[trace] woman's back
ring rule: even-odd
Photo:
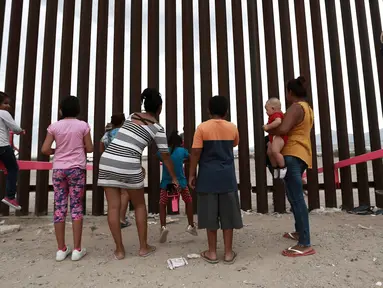
[[[84,140],[85,135],[89,133],[90,129],[89,125],[86,122],[75,119],[64,119],[52,124],[48,128],[48,133],[54,136],[54,139],[56,143],[56,147],[54,156],[53,167],[55,169],[64,169],[81,168],[85,169],[86,165],[86,158]]]
[[[281,153],[286,156],[294,156],[299,158],[305,162],[308,166],[308,168],[311,168],[312,162],[312,156],[311,141],[310,137],[311,131],[313,124],[314,119],[313,112],[311,108],[307,102],[297,102],[297,104],[301,106],[304,112],[304,116],[302,121],[291,129],[288,134],[288,140]]]

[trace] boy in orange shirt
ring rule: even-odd
[[[226,98],[222,96],[215,96],[210,99],[209,108],[211,119],[199,125],[195,133],[190,161],[189,184],[191,188],[195,188],[198,196],[197,200],[198,214],[198,229],[207,229],[208,245],[209,249],[201,253],[201,258],[211,264],[215,264],[219,262],[216,251],[217,235],[217,231],[220,227],[223,231],[225,249],[224,264],[232,264],[235,262],[237,255],[232,249],[233,233],[233,229],[241,229],[243,226],[239,203],[237,183],[235,171],[233,148],[237,146],[239,142],[239,134],[235,125],[225,120],[228,109],[228,102]],[[196,173],[197,163],[199,166],[198,176],[196,179]]]

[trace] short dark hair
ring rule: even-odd
[[[306,81],[304,77],[303,76],[299,76],[298,78],[288,81],[287,85],[287,89],[290,93],[290,91],[298,98],[304,99],[307,98],[307,91],[305,87],[305,83]]]
[[[162,99],[161,95],[157,89],[153,88],[147,88],[142,92],[141,97],[141,101],[144,105],[145,111],[153,114],[157,113],[159,109],[162,104]]]
[[[169,135],[167,141],[168,139],[168,144],[171,149],[171,155],[177,147],[181,147],[182,145],[182,139],[180,135],[179,136],[178,131],[174,130],[173,130],[171,134]]]
[[[215,96],[211,98],[209,102],[209,110],[211,115],[217,115],[215,116],[225,117],[227,113],[228,109],[228,101],[226,97],[222,96]]]
[[[124,113],[118,113],[120,114],[115,114],[111,116],[111,123],[114,127],[118,127],[122,125],[125,121],[126,120],[125,115]]]
[[[60,104],[60,108],[62,113],[62,118],[72,117],[76,117],[79,115],[80,111],[80,103],[78,98],[74,96],[68,96],[62,100]]]
[[[6,99],[10,99],[10,96],[4,92],[1,92],[0,90],[0,105],[3,104]]]

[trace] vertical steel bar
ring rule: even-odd
[[[81,108],[79,118],[80,119],[87,122],[88,120],[89,87],[90,56],[90,40],[91,34],[92,12],[92,0],[82,0],[81,5],[80,28],[80,39],[78,64],[78,71],[77,96],[79,99]],[[86,213],[86,196],[87,190],[85,193],[83,200],[83,204],[84,214]]]
[[[263,120],[263,108],[264,104],[262,98],[261,64],[260,59],[259,36],[258,18],[256,1],[247,1],[248,9],[249,40],[250,52],[251,76],[253,107],[253,121],[254,133],[255,155],[256,187],[257,199],[257,211],[260,213],[268,213],[268,201],[266,177],[266,164],[264,134],[262,128]]]
[[[97,35],[96,69],[95,109],[94,124],[94,140],[96,144],[104,133],[105,117],[106,88],[107,48],[108,24],[108,14],[109,0],[103,0],[98,2],[98,12]],[[104,213],[104,193],[103,188],[97,186],[97,181],[98,177],[100,153],[99,149],[95,149],[93,155],[94,155],[93,164],[94,162],[93,177],[92,214],[96,216],[103,215]],[[97,143],[94,147],[98,147]]]
[[[0,51],[2,51],[2,45],[4,25],[5,11],[5,7],[6,1],[2,0],[4,1],[0,1]]]
[[[130,113],[139,112],[141,109],[141,78],[142,70],[141,65],[142,55],[141,51],[142,47],[142,0],[133,0],[131,4],[131,44],[130,67]]]
[[[10,26],[8,44],[8,49],[6,69],[5,87],[4,92],[8,94],[14,100],[13,104],[16,104],[16,92],[18,72],[19,57],[20,45],[21,27],[23,0],[16,0],[12,1],[11,12]],[[9,207],[2,203],[0,203],[0,208],[1,212],[4,216],[9,215]],[[15,109],[14,105],[13,106],[10,112],[13,117],[15,114]],[[1,190],[1,197],[5,196],[5,190]],[[1,180],[4,180],[4,177],[1,177]]]
[[[75,4],[75,0],[65,0],[64,3],[63,19],[62,28],[61,51],[60,71],[59,94],[59,104],[62,99],[70,95],[71,89],[71,78],[72,60],[73,40],[74,20]]]
[[[226,0],[216,0],[215,3],[216,27],[217,56],[218,68],[218,80],[219,94],[228,98],[229,104],[229,109],[227,117],[228,122],[231,118],[230,107],[230,96],[229,75],[228,52],[227,28],[226,9]]]
[[[31,0],[29,5],[27,31],[26,48],[23,85],[22,105],[21,114],[21,126],[29,132],[22,136],[20,140],[20,145],[19,160],[31,160],[32,132],[33,125],[34,91],[36,76],[37,48],[41,0]],[[21,170],[19,174],[17,192],[18,200],[23,209],[19,212],[23,215],[28,215],[29,211],[29,202],[30,170]]]
[[[158,89],[159,85],[159,1],[149,1],[148,10],[148,84],[149,87]],[[149,212],[158,213],[159,209],[159,205],[160,173],[160,167],[159,162],[155,154],[157,150],[156,145],[152,144],[149,148],[148,156],[148,184]]]
[[[321,20],[321,14],[319,0],[312,0],[310,3],[312,28],[314,32],[313,37],[317,82],[318,99],[320,119],[321,133],[321,140],[322,150],[328,155],[333,155],[332,135],[331,126],[329,103],[327,83],[325,59],[324,56],[324,51],[323,34]],[[323,161],[324,175],[325,199],[326,207],[336,207],[337,203],[334,170],[334,161],[333,157],[322,157]]]
[[[199,0],[199,35],[200,57],[200,70],[201,92],[201,109],[202,121],[206,121],[209,119],[208,106],[209,100],[212,96],[212,75],[211,52],[210,15],[209,1],[203,0]]]
[[[182,5],[182,35],[183,43],[182,41],[183,77],[183,102],[184,106],[183,110],[184,116],[184,147],[190,151],[192,145],[195,128],[195,94],[194,81],[195,77],[194,72],[194,50],[193,27],[193,0],[183,0]],[[197,201],[195,191],[192,191],[193,203],[195,209]],[[186,175],[187,177],[189,175],[188,170],[188,165],[185,165]]]
[[[239,184],[241,209],[246,210],[252,210],[251,192],[251,188],[249,154],[248,125],[246,87],[244,55],[243,25],[242,20],[242,9],[241,0],[232,0],[232,11],[233,31],[234,53],[235,70],[236,92],[237,116],[238,129],[241,136],[239,146],[239,169],[240,173],[239,178]]]
[[[92,0],[82,0],[81,3],[80,30],[80,41],[78,59],[78,71],[77,96],[80,100],[81,110],[79,118],[84,121],[88,121],[88,114],[89,92],[89,83],[90,61],[90,43],[91,35],[92,13]]]
[[[351,111],[353,123],[353,130],[355,150],[355,155],[361,155],[366,153],[365,144],[365,137],[363,129],[363,121],[360,92],[358,71],[357,66],[356,53],[352,17],[351,13],[350,0],[343,0],[339,3],[341,4],[341,9],[344,33],[345,47],[349,84]],[[359,205],[370,205],[370,198],[368,182],[367,163],[362,163],[357,165],[356,164],[357,172],[357,181],[358,189]]]
[[[42,73],[41,94],[41,98],[39,120],[38,145],[38,161],[49,161],[49,157],[42,154],[41,152],[41,148],[45,138],[47,129],[51,121],[52,109],[52,96],[53,86],[54,64],[55,46],[56,32],[58,8],[58,1],[48,1],[46,8],[46,17],[44,37],[44,47]],[[36,183],[36,196],[35,211],[36,215],[47,215],[48,211],[48,195],[49,171],[38,170],[37,172]]]
[[[277,67],[276,48],[275,33],[274,20],[273,5],[272,1],[263,0],[263,8],[264,30],[267,37],[267,41],[265,41],[266,55],[267,72],[268,86],[268,98],[274,97],[279,98],[278,71]],[[283,181],[279,180],[273,179],[273,198],[274,210],[280,213],[284,213],[286,209],[285,199],[286,199]]]
[[[124,109],[124,55],[125,33],[125,0],[115,1],[114,34],[114,40],[113,71],[113,105],[113,114],[118,113],[123,113]],[[135,95],[138,96],[139,94]]]
[[[344,160],[350,158],[350,150],[348,141],[347,124],[347,118],[343,83],[343,79],[341,63],[337,22],[336,13],[335,2],[331,1],[325,1],[328,26],[329,45],[330,51],[332,74],[334,97],[336,121],[337,126],[338,151],[340,160]],[[342,209],[348,210],[353,208],[354,204],[353,199],[352,182],[351,167],[345,167],[340,169],[342,197]]]
[[[295,0],[296,30],[298,43],[298,47],[300,70],[301,74],[306,78],[306,81],[310,82],[310,69],[308,48],[307,33],[304,0]],[[317,168],[317,154],[316,147],[315,130],[314,126],[311,132],[312,158],[313,157],[312,169],[308,169],[307,173],[308,183],[308,196],[309,210],[318,209],[320,206],[319,189]],[[309,97],[309,102],[311,106],[313,105],[312,96],[311,86],[309,84],[307,90]]]
[[[374,80],[371,60],[371,56],[368,33],[366,10],[364,1],[355,1],[358,27],[362,62],[366,101],[369,130],[369,134],[371,151],[381,150],[381,143],[378,118],[376,97]],[[372,161],[375,190],[383,190],[383,164],[380,158]],[[383,207],[383,197],[377,197],[378,202],[376,206]]]

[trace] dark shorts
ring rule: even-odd
[[[243,225],[238,196],[238,192],[231,192],[229,193],[218,194],[208,193],[197,193],[198,197],[197,196],[198,201],[197,205],[198,209],[198,229],[216,230],[220,229],[224,230],[231,229],[241,229]]]

